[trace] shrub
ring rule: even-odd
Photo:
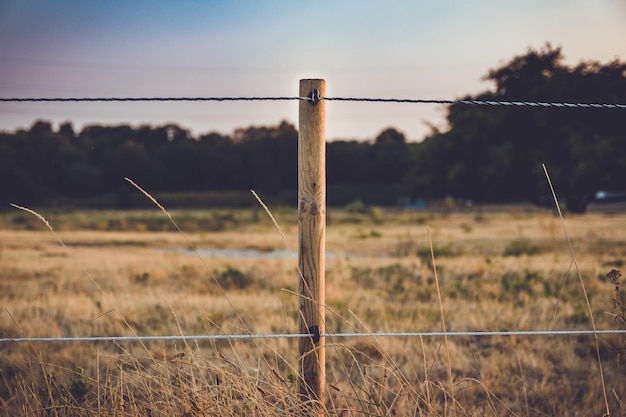
[[[447,245],[435,246],[434,245],[433,250],[435,258],[448,257],[454,257],[460,255],[460,251],[456,249],[450,244],[445,244]],[[433,268],[432,261],[431,247],[424,246],[416,250],[416,256],[426,265],[430,268]]]
[[[367,212],[367,209],[365,205],[362,200],[356,200],[344,206],[347,212],[352,214],[359,213],[363,214]]]
[[[519,238],[510,242],[504,249],[503,256],[509,256],[534,255],[543,252],[543,248],[540,246],[531,242],[530,240],[523,238]]]
[[[249,287],[253,282],[251,275],[247,274],[236,268],[231,266],[227,266],[226,269],[216,274],[216,278],[218,282],[223,289],[233,289],[231,288],[243,289]]]
[[[384,208],[375,206],[376,207],[371,207],[369,211],[372,221],[376,224],[381,224],[384,222],[386,214]]]

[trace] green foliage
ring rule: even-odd
[[[297,184],[297,130],[285,121],[274,127],[253,127],[237,130],[231,138],[213,133],[194,139],[187,130],[171,124],[159,127],[142,126],[136,129],[123,125],[110,127],[88,126],[76,135],[70,124],[66,123],[56,133],[49,122],[36,121],[28,132],[21,130],[11,134],[0,134],[0,174],[0,188],[4,189],[0,200],[8,202],[36,203],[61,198],[87,198],[112,193],[118,196],[117,206],[134,207],[133,190],[123,179],[128,176],[151,192],[219,190],[257,190],[272,194],[285,190],[295,191]]]
[[[62,383],[55,374],[45,369],[43,376],[44,383],[38,393],[39,397],[38,402],[42,405],[49,409],[70,410],[76,407],[84,404],[90,391],[90,384],[85,377],[83,368],[77,367],[70,378],[69,383]],[[63,413],[63,415],[76,415],[74,414],[67,414]]]
[[[351,279],[359,284],[359,286],[369,289],[379,288],[386,293],[388,298],[399,300],[408,297],[414,297],[418,292],[416,286],[422,282],[422,277],[416,273],[413,267],[409,267],[398,263],[397,263],[374,268],[370,267],[353,267],[351,270]],[[413,290],[407,293],[408,288]]]
[[[528,199],[537,203],[549,203],[550,197],[541,163],[545,163],[569,211],[583,213],[598,189],[624,190],[623,173],[626,168],[626,143],[623,139],[623,116],[619,111],[606,109],[541,108],[503,106],[491,108],[456,104],[449,107],[448,120],[449,128],[445,132],[435,131],[418,146],[413,147],[413,168],[406,182],[414,196],[444,197],[450,195],[480,201],[508,201]],[[495,84],[495,89],[466,99],[512,101],[622,103],[626,102],[626,64],[616,60],[604,65],[597,62],[583,62],[574,67],[565,66],[560,48],[553,48],[549,44],[538,51],[530,50],[499,68],[490,70],[485,78]]]
[[[69,392],[72,397],[78,404],[82,404],[85,400],[86,396],[89,392],[89,383],[85,380],[83,367],[78,367],[75,372],[71,379],[68,389]]]
[[[504,249],[503,256],[519,256],[526,255],[531,256],[543,252],[544,250],[541,246],[535,243],[528,239],[522,238],[518,238],[508,243]]]
[[[254,281],[252,276],[248,273],[242,271],[236,268],[228,265],[225,269],[215,274],[217,280],[220,285],[224,290],[233,289],[244,289],[250,286]]]
[[[501,283],[504,291],[507,293],[519,294],[521,292],[525,292],[532,296],[533,290],[531,286],[531,281],[534,276],[526,271],[527,272],[523,274],[513,271],[504,273],[501,278]]]
[[[329,181],[335,184],[356,184],[389,185],[402,183],[409,170],[412,163],[404,135],[393,128],[389,128],[380,133],[373,143],[354,141],[334,141],[327,144],[327,173]]]
[[[443,132],[436,129],[421,142],[408,142],[402,133],[392,128],[385,129],[372,141],[338,140],[327,143],[326,161],[328,205],[344,205],[353,201],[347,208],[359,212],[366,211],[366,205],[395,205],[402,196],[411,200],[452,197],[480,202],[496,202],[529,200],[542,205],[551,201],[541,164],[545,163],[569,211],[582,213],[599,189],[626,191],[623,175],[626,168],[626,142],[623,138],[623,109],[614,109],[495,106],[471,106],[456,103],[448,108],[448,127]],[[297,131],[293,125],[283,121],[276,126],[240,128],[230,136],[211,133],[197,137],[175,124],[160,126],[87,126],[77,134],[70,123],[63,123],[56,132],[48,121],[36,121],[30,129],[0,134],[0,207],[12,202],[30,205],[74,199],[108,198],[108,204],[126,208],[137,207],[135,192],[122,178],[131,178],[152,193],[256,190],[272,197],[286,195],[286,201],[294,201],[297,184]],[[588,60],[572,67],[565,65],[561,49],[548,45],[538,50],[531,50],[488,72],[485,79],[494,83],[493,89],[466,99],[505,101],[612,103],[626,103],[626,64],[617,60],[604,64]],[[372,209],[372,221],[379,221],[382,213]]]
[[[144,272],[135,274],[134,273],[133,280],[136,284],[145,285],[147,284],[150,277],[150,276],[149,272],[144,271]]]
[[[451,243],[443,245],[439,245],[433,246],[433,250],[435,259],[442,257],[452,257],[457,256],[460,254],[457,248],[456,250]],[[425,246],[417,249],[416,256],[425,264],[432,268],[432,255],[430,247]]]
[[[619,268],[624,266],[624,260],[622,259],[611,259],[611,260],[604,261],[602,266]],[[605,276],[603,275],[602,275],[603,277]]]
[[[357,232],[354,236],[355,239],[363,240],[364,239],[374,238],[378,238],[382,236],[382,234],[378,231],[373,229],[367,230],[363,230],[361,229],[357,231]]]
[[[517,306],[524,306],[526,297],[535,296],[548,296],[552,294],[552,289],[549,282],[543,279],[538,272],[527,269],[523,271],[508,271],[503,274],[500,279],[503,291],[500,295],[500,301],[512,301]]]
[[[361,199],[353,201],[345,206],[345,210],[349,213],[366,213],[367,209],[365,205]]]
[[[375,207],[371,207],[369,211],[372,221],[377,224],[381,224],[384,222],[386,215],[384,208],[376,206]]]

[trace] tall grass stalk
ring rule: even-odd
[[[205,269],[209,274],[229,304],[234,314],[236,314],[241,324],[248,333],[251,333],[245,324],[238,311],[213,272],[209,268],[202,257],[196,249],[191,240],[182,230],[174,220],[170,213],[155,198],[132,180],[132,179],[125,177],[124,179],[143,194],[151,201],[165,214],[176,229],[185,240],[190,250],[194,253]]]
[[[249,334],[253,333],[246,324],[243,318],[223,287],[220,283],[215,275],[209,268],[204,259],[198,252],[189,238],[181,229],[167,210],[154,197],[129,178],[125,178],[127,181],[141,192],[155,204],[165,214],[176,229],[184,238],[189,247],[200,261],[204,268],[210,275],[220,291],[225,300],[226,300],[242,326],[242,330]],[[276,226],[280,229],[274,218],[255,192],[251,190],[255,196],[270,215]],[[256,338],[251,340],[260,353],[262,351],[260,344],[263,342]],[[272,366],[264,355],[261,355],[265,363],[270,367]],[[229,342],[233,348],[232,341]],[[280,358],[286,362],[284,358]]]
[[[562,224],[564,233],[571,253],[573,263],[579,279],[584,296],[594,336],[598,365],[603,394],[606,410],[606,415],[610,416],[610,410],[604,375],[601,358],[600,349],[600,344],[594,317],[593,313],[587,292],[585,283],[582,276],[574,250],[565,222],[556,193],[549,175],[546,165],[542,164],[543,169],[553,197],[558,214]]]
[[[43,222],[57,240],[68,254],[71,259],[76,263],[85,275],[107,301],[112,305],[112,309],[117,313],[128,329],[132,332],[134,336],[138,336],[135,330],[126,319],[122,313],[111,300],[108,295],[79,260],[74,256],[72,252],[56,232],[55,230],[45,217],[31,209],[14,204],[9,204],[13,207],[29,213],[33,215]],[[143,342],[140,339],[139,342],[144,349],[148,352],[147,348]]]
[[[288,243],[286,236],[278,223],[268,207],[262,200],[258,194],[254,190],[250,190],[251,192],[258,202],[269,216],[282,238],[284,244],[287,250],[288,249],[291,253],[291,249]]]
[[[444,333],[444,341],[446,350],[448,367],[449,388],[453,406],[453,410],[456,415],[456,404],[454,394],[454,390],[451,360],[448,339],[446,332],[445,316],[444,313],[443,304],[436,265],[435,256],[431,235],[431,231],[429,226],[427,226],[428,237],[431,256],[432,267],[435,280],[440,313],[443,333]]]

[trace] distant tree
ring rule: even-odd
[[[55,196],[62,182],[61,178],[62,158],[63,160],[62,152],[66,143],[54,133],[50,122],[38,120],[33,124],[25,137],[22,137],[19,146],[20,150],[17,156],[20,165],[27,170],[27,174],[35,188],[33,191],[44,199]]]
[[[200,151],[204,159],[202,179],[203,189],[220,190],[233,190],[238,188],[245,183],[241,156],[235,144],[230,137],[213,132],[202,136],[199,139]]]
[[[52,123],[42,120],[38,120],[34,122],[29,131],[29,136],[34,137],[44,137],[53,135]]]
[[[378,135],[375,140],[375,145],[384,146],[396,146],[403,147],[406,142],[405,135],[393,128],[387,128]]]
[[[368,191],[377,189],[376,201],[396,202],[398,186],[403,185],[413,198],[453,196],[480,201],[505,201],[528,199],[540,203],[550,197],[541,164],[546,163],[559,195],[570,211],[583,213],[597,190],[626,191],[626,134],[623,125],[624,109],[616,109],[497,106],[475,106],[456,104],[448,108],[446,130],[435,130],[422,143],[408,143],[402,133],[392,127],[382,130],[373,141],[340,140],[327,143],[326,157],[328,181],[336,201],[362,198]],[[159,126],[87,126],[77,134],[70,122],[62,123],[55,133],[50,122],[38,120],[27,130],[0,134],[0,200],[32,203],[63,196],[84,197],[104,193],[121,193],[129,187],[122,179],[128,176],[152,191],[257,190],[271,194],[297,190],[297,131],[291,123],[282,122],[275,126],[255,126],[238,129],[230,136],[211,133],[195,138],[186,129],[174,124]],[[561,50],[548,45],[539,50],[529,50],[499,68],[490,70],[484,78],[494,83],[493,89],[466,99],[514,101],[626,103],[626,64],[616,60],[608,63],[584,62],[572,67],[564,65]]]
[[[437,195],[448,193],[456,196],[488,201],[500,201],[526,198],[538,203],[550,197],[541,164],[545,163],[559,194],[564,200],[569,211],[580,213],[585,211],[595,192],[603,188],[618,190],[626,190],[626,184],[622,180],[626,167],[626,134],[623,127],[624,109],[561,108],[547,107],[471,106],[455,103],[448,110],[448,130],[431,134],[423,143],[424,148],[415,154],[414,166],[407,180],[413,194]],[[565,66],[561,49],[547,44],[544,48],[515,57],[506,65],[488,72],[486,79],[494,82],[496,89],[465,99],[548,102],[626,103],[626,64],[616,60],[604,65],[596,62],[583,62],[574,67]]]
[[[73,127],[71,123],[72,122],[64,122],[59,126],[58,135],[69,140],[71,140],[75,139],[76,135]]]
[[[43,196],[40,193],[40,187],[35,182],[30,170],[31,166],[26,157],[28,153],[24,150],[27,140],[27,132],[22,130],[12,134],[4,133],[0,133],[0,209],[6,209],[9,203],[24,204],[29,204],[41,202]]]
[[[372,146],[366,142],[354,140],[350,141],[346,140],[331,141],[327,144],[326,159],[326,171],[329,184],[348,184],[350,185],[363,184],[370,175],[369,170],[369,150]]]
[[[374,184],[384,184],[388,185],[397,184],[401,184],[408,173],[410,162],[408,148],[406,142],[405,135],[393,128],[388,128],[382,132],[376,137],[374,145],[369,148],[370,157],[368,163],[368,170],[369,174],[366,178],[366,182]]]
[[[332,184],[367,185],[401,184],[410,169],[411,161],[405,137],[402,133],[393,128],[387,128],[378,135],[372,143],[354,140],[350,141],[342,140],[328,142],[326,156],[328,177]]]
[[[273,194],[283,190],[297,190],[297,157],[298,133],[294,126],[286,122],[282,122],[276,127],[251,127],[237,133],[235,138],[237,148],[240,154],[242,175],[240,184],[241,188],[260,190]]]

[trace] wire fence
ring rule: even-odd
[[[523,107],[577,108],[592,109],[626,109],[626,104],[562,102],[479,100],[464,99],[458,100],[352,97],[310,97],[288,96],[240,96],[238,97],[66,97],[0,98],[0,102],[223,102],[246,101],[314,101],[319,100],[345,102],[394,103],[494,106]],[[100,336],[78,337],[40,337],[0,338],[0,343],[55,342],[113,342],[132,341],[228,340],[283,339],[311,337],[311,334],[243,334],[144,336]],[[461,331],[439,332],[390,332],[368,333],[326,333],[318,336],[330,338],[379,337],[447,337],[526,336],[568,336],[626,334],[626,330],[539,330],[517,331]]]
[[[311,337],[311,334],[290,334],[238,334],[204,335],[134,336],[115,336],[65,337],[37,337],[15,338],[0,338],[0,343],[51,342],[91,341],[98,342],[109,341],[113,342],[132,341],[158,341],[167,340],[171,341],[194,340],[218,340],[289,339]],[[498,336],[569,336],[592,335],[626,334],[626,330],[616,330],[540,330],[518,331],[479,331],[423,332],[391,332],[369,333],[332,333],[320,334],[320,337],[334,338],[379,337],[471,337]]]
[[[515,101],[487,100],[476,100],[466,99],[456,100],[432,99],[388,98],[353,97],[322,97],[316,98],[292,96],[280,96],[276,97],[264,96],[256,97],[78,97],[0,98],[0,102],[200,102],[257,101],[280,101],[301,100],[312,101],[319,100],[345,102],[367,102],[390,103],[431,104],[494,106],[525,107],[591,108],[616,109],[626,109],[626,104],[596,103],[561,102]]]

